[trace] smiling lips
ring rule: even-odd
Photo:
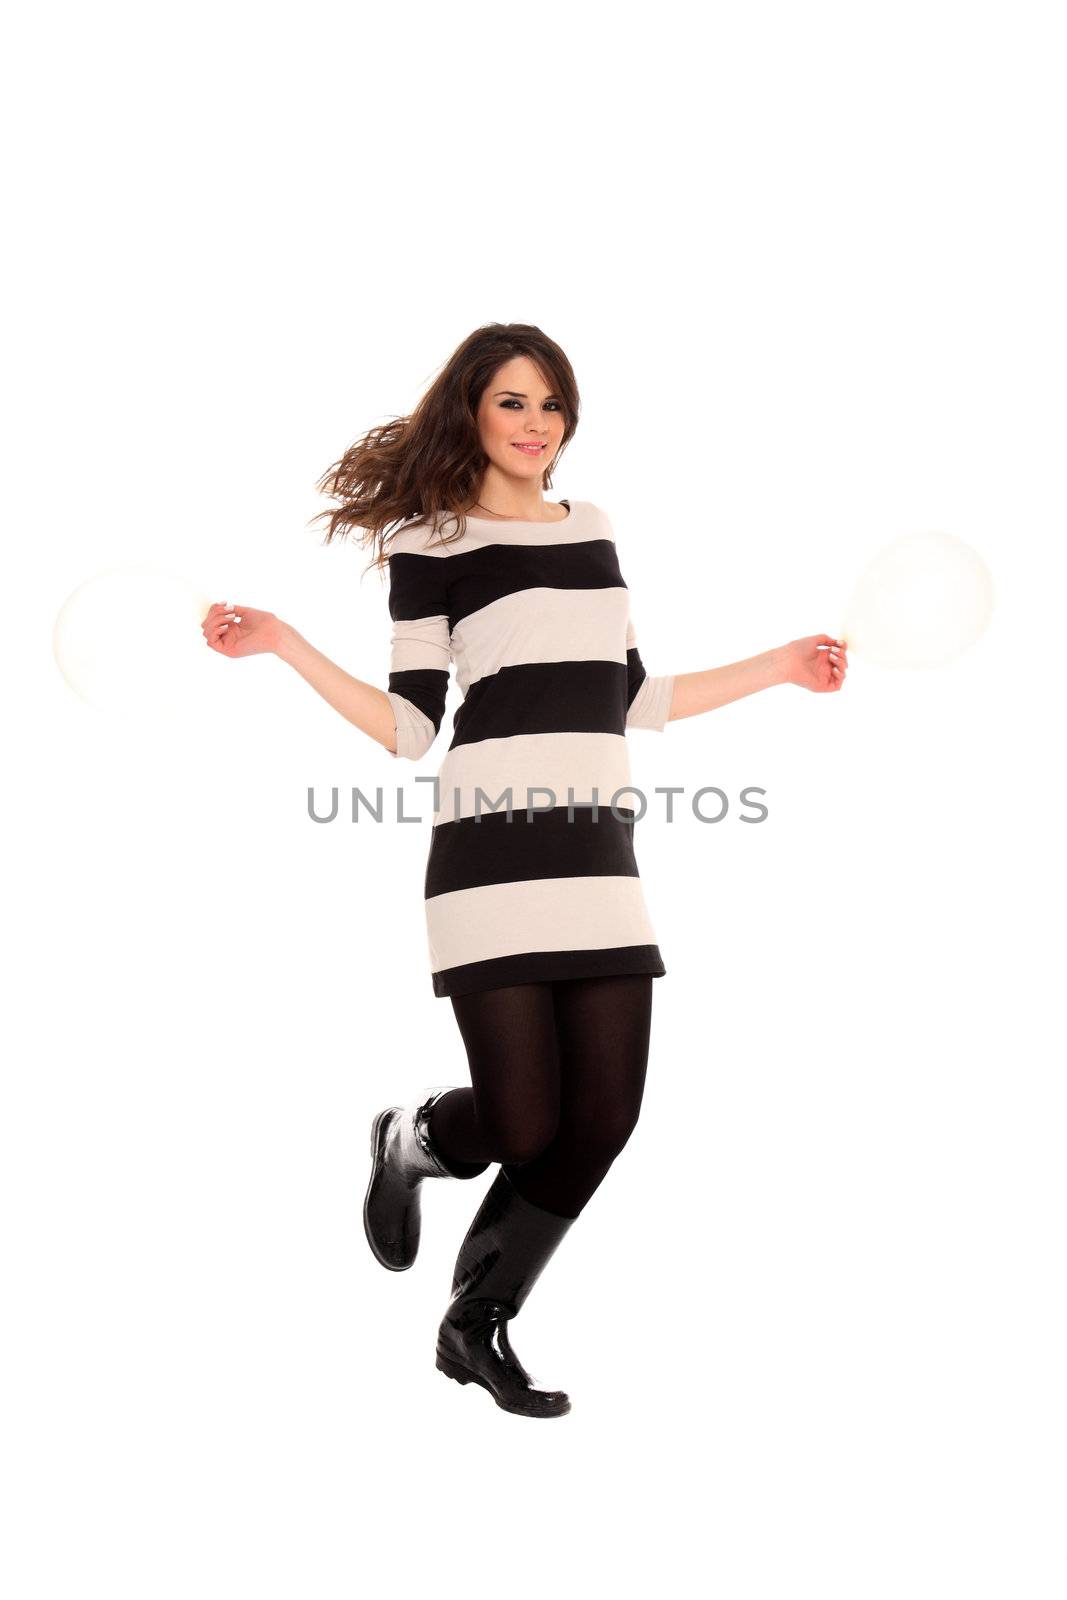
[[[516,443],[512,446],[523,452],[532,455],[539,454],[544,447],[544,444],[529,445]]]

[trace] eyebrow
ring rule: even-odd
[[[508,395],[521,398],[529,398],[524,392],[506,390],[495,392],[494,397],[502,395]],[[545,396],[546,399],[560,399],[561,397],[557,393],[553,392]]]

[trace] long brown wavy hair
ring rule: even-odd
[[[387,530],[412,518],[428,520],[435,535],[446,518],[457,518],[456,538],[462,538],[466,529],[465,507],[476,497],[488,460],[480,442],[477,413],[482,394],[498,368],[520,354],[530,358],[560,399],[566,424],[560,448],[541,476],[544,490],[552,486],[551,473],[576,429],[581,405],[572,366],[561,348],[537,326],[518,323],[490,323],[476,329],[455,350],[409,416],[396,417],[368,431],[346,450],[315,485],[341,503],[317,514],[311,521],[329,520],[324,544],[358,530],[358,544],[375,550],[367,569],[385,567]]]

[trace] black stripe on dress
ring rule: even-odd
[[[628,695],[627,702],[627,710],[631,706],[635,697],[646,677],[646,671],[637,648],[632,646],[627,652]]]
[[[656,977],[665,975],[666,970],[657,944],[646,944],[594,949],[528,952],[463,964],[439,970],[432,974],[435,996],[460,995],[519,983],[626,974],[646,974]]]
[[[388,673],[388,688],[401,696],[429,718],[433,724],[435,732],[439,731],[445,708],[450,673],[439,669],[421,668]]]
[[[530,546],[516,545],[494,545],[491,562],[482,548],[448,558],[447,584],[450,625],[454,629],[460,621],[498,600],[533,587],[578,590],[627,587],[622,577],[614,542],[608,538],[566,544]],[[444,558],[408,557],[435,564]]]
[[[576,876],[639,876],[633,841],[635,812],[619,804],[614,815],[610,806],[610,795],[603,796],[594,817],[592,805],[575,803],[569,820],[565,794],[555,809],[530,814],[515,802],[510,821],[505,810],[456,819],[433,827],[425,877],[425,897],[489,885]]]
[[[393,621],[406,621],[439,615],[447,616],[447,597],[443,559],[429,556],[405,552],[396,552],[389,556],[389,587],[388,605],[389,613]]]
[[[599,659],[517,664],[505,666],[473,683],[455,714],[453,747],[492,738],[562,732],[624,733],[630,668],[620,663]]]

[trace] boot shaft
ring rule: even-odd
[[[463,1306],[473,1300],[496,1302],[511,1316],[515,1316],[575,1219],[554,1214],[522,1197],[502,1167],[485,1195],[460,1247],[453,1277],[450,1310],[459,1315]]]

